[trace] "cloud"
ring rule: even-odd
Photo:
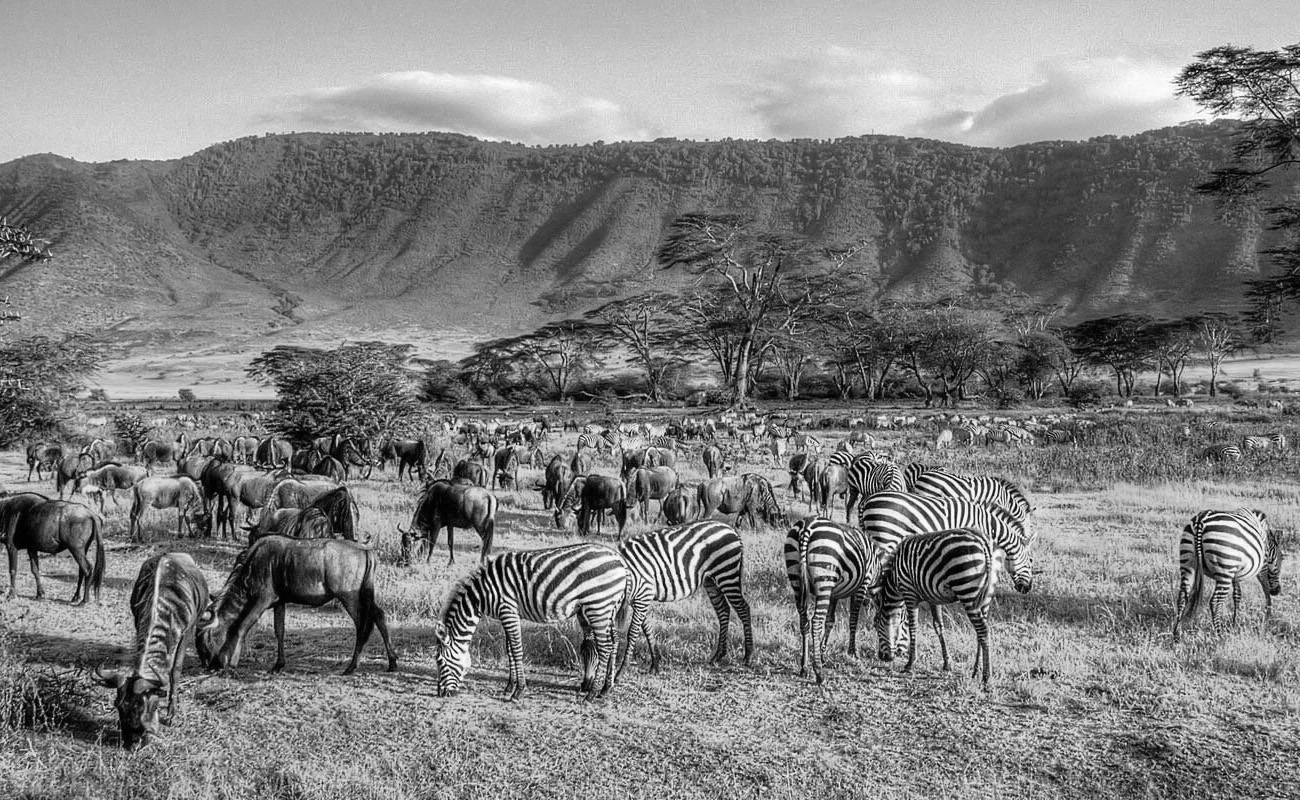
[[[834,46],[815,54],[772,62],[757,85],[746,91],[749,109],[768,136],[785,137],[830,137],[879,133],[925,137],[985,146],[1005,146],[1049,139],[1082,139],[1105,134],[1130,134],[1199,116],[1193,103],[1175,96],[1171,83],[1178,66],[1118,56],[1041,65],[1030,86],[996,96],[969,85],[944,82],[903,62],[872,53]]]
[[[263,115],[260,121],[281,124],[294,129],[368,131],[451,131],[488,139],[520,141],[531,144],[591,142],[597,140],[647,139],[654,135],[616,104],[602,99],[567,95],[545,84],[497,76],[406,71],[378,74],[353,85],[313,89],[286,99],[283,109]]]

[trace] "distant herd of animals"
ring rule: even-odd
[[[991,672],[988,614],[998,574],[1005,567],[1017,592],[1032,590],[1034,534],[1027,524],[1033,508],[1021,488],[1001,478],[963,475],[918,463],[901,465],[876,450],[861,420],[850,420],[850,431],[825,458],[807,420],[734,416],[637,426],[556,424],[545,418],[502,425],[444,417],[441,431],[467,455],[454,464],[446,446],[435,456],[423,440],[324,436],[298,447],[276,436],[149,440],[135,449],[134,464],[123,463],[112,442],[98,438],[77,448],[42,442],[27,447],[28,481],[53,474],[59,499],[31,492],[0,495],[0,531],[9,557],[10,598],[15,597],[17,551],[26,550],[40,600],[39,554],[70,551],[79,569],[73,603],[98,602],[104,573],[103,500],[130,494],[129,536],[142,542],[141,516],[149,509],[176,509],[178,534],[233,537],[241,505],[249,544],[236,556],[224,585],[212,594],[194,558],[178,551],[158,554],[142,564],[129,601],[136,626],[136,658],[130,667],[94,670],[95,680],[115,690],[123,747],[141,746],[173,717],[187,642],[192,635],[199,658],[208,670],[237,667],[245,637],[266,610],[273,611],[277,650],[272,672],[284,668],[285,604],[321,605],[337,599],[355,623],[355,648],[344,674],[352,673],[374,629],[378,627],[392,672],[398,664],[374,587],[379,554],[358,537],[359,510],[345,482],[393,463],[399,480],[423,481],[408,528],[400,528],[402,564],[422,541],[428,560],[444,527],[452,562],[455,528],[473,528],[481,538],[480,567],[454,585],[434,630],[438,695],[457,692],[470,665],[470,641],[482,617],[498,618],[506,634],[509,665],[506,695],[517,700],[525,691],[521,621],[550,622],[576,617],[582,632],[580,690],[589,699],[608,693],[642,638],[654,673],[661,662],[649,614],[650,604],[678,601],[703,588],[719,622],[711,664],[726,659],[732,614],[743,628],[743,661],[748,666],[753,652],[752,614],[743,587],[744,550],[737,526],[763,524],[787,530],[782,553],[801,631],[800,673],[824,682],[823,654],[839,600],[849,601],[848,651],[854,655],[862,606],[873,603],[878,658],[887,662],[906,651],[906,671],[914,664],[919,606],[929,604],[945,670],[951,667],[939,606],[959,602],[977,634],[972,674],[988,688]],[[1280,589],[1281,543],[1261,511],[1239,510],[1198,512],[1181,533],[1174,638],[1196,610],[1205,581],[1214,584],[1209,608],[1215,632],[1224,629],[1223,602],[1232,595],[1234,623],[1244,581],[1255,577],[1265,589],[1266,614]],[[618,532],[616,547],[593,542],[491,555],[498,508],[497,487],[518,489],[521,464],[544,470],[537,489],[557,528],[567,529],[572,519],[583,538],[598,534],[608,513]],[[979,441],[1019,444],[1023,432],[1045,444],[1078,444],[1086,420],[1058,420],[1053,424],[946,418],[934,447]],[[757,472],[734,473],[737,445],[759,451],[787,467],[795,499],[803,488],[810,514],[791,524],[769,481]],[[688,451],[699,457],[709,477],[690,490],[679,480],[675,463]],[[622,535],[630,509],[648,522],[653,499],[668,527],[629,537]],[[577,433],[577,449],[547,456],[544,448],[559,427]],[[1247,437],[1240,450],[1286,448],[1285,436]],[[873,419],[875,428],[914,426],[915,416]],[[621,465],[618,476],[597,473],[599,458]],[[845,522],[830,518],[842,502]],[[63,500],[64,489],[89,501]]]

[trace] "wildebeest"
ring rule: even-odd
[[[149,440],[140,445],[137,453],[138,459],[152,475],[153,466],[157,464],[177,461],[184,456],[183,447],[179,448],[174,443],[155,440]],[[186,442],[183,438],[177,440],[177,445]]]
[[[572,475],[585,475],[590,473],[593,463],[593,457],[589,452],[585,453],[580,448],[572,458],[569,465]]]
[[[365,467],[367,471],[363,477],[368,478],[373,465],[370,440],[360,436],[347,437],[337,433],[331,436],[317,438],[312,441],[312,448],[320,455],[334,460],[338,463],[341,473],[340,480],[346,480],[352,466]],[[331,474],[311,469],[318,474]]]
[[[86,471],[74,484],[73,492],[80,492],[85,495],[92,496],[97,500],[99,509],[103,512],[105,492],[111,497],[116,506],[119,502],[116,497],[116,491],[120,489],[129,489],[147,476],[147,471],[144,467],[136,465],[123,465],[111,462]]]
[[[88,454],[78,454],[74,455],[67,455],[58,462],[55,472],[55,483],[58,496],[62,499],[65,486],[69,488],[70,493],[75,492],[76,481],[87,471],[94,466],[92,459]]]
[[[249,543],[267,535],[275,534],[288,536],[292,538],[326,538],[335,536],[354,541],[358,540],[356,529],[357,506],[346,487],[338,486],[321,495],[304,507],[279,508],[277,495],[273,495],[263,509],[256,524],[245,528],[249,533]]]
[[[684,485],[679,484],[661,501],[661,512],[669,525],[680,525],[690,520],[691,514],[691,496]]]
[[[217,503],[215,513],[218,533],[226,529],[230,538],[234,538],[234,526],[235,512],[241,504],[250,508],[247,516],[251,516],[251,509],[263,507],[279,480],[276,476],[265,474],[253,468],[226,463],[221,459],[214,458],[203,471],[200,482],[205,498],[215,499]]]
[[[557,504],[569,484],[571,473],[563,454],[556,454],[545,467],[544,482],[541,490],[544,509],[549,510]]]
[[[638,468],[626,477],[626,495],[628,504],[633,507],[641,504],[641,516],[643,521],[649,521],[648,511],[650,500],[660,500],[662,513],[662,501],[679,483],[678,475],[673,468],[666,466],[649,468]]]
[[[756,515],[772,526],[786,526],[786,518],[775,498],[771,485],[766,479],[756,473],[747,473],[740,476],[724,476],[704,481],[697,489],[697,519],[706,519],[716,511],[725,514],[736,514],[735,524],[738,528],[742,517],[749,520],[751,527],[756,527]]]
[[[51,443],[36,443],[26,447],[26,458],[29,469],[27,481],[31,482],[34,469],[37,479],[41,481],[43,471],[53,472],[63,457],[63,450],[60,445]]]
[[[817,477],[819,469],[819,463],[816,456],[805,451],[796,453],[790,457],[788,464],[788,470],[790,478],[790,487],[795,500],[799,500],[801,483],[806,485],[808,491],[807,500],[807,505],[811,510],[819,494],[817,490]]]
[[[284,668],[285,605],[289,603],[318,607],[336,598],[355,623],[356,641],[352,659],[343,674],[350,674],[356,669],[361,651],[377,626],[388,656],[388,671],[395,671],[397,660],[390,641],[384,613],[374,600],[374,576],[379,560],[375,552],[356,543],[334,539],[293,539],[281,536],[270,536],[260,539],[238,555],[225,584],[201,616],[195,642],[200,659],[209,670],[238,666],[244,637],[266,610],[273,610],[278,656],[270,672],[277,672]]]
[[[232,443],[231,461],[236,464],[250,465],[255,462],[258,443],[257,437],[242,435],[235,438]]]
[[[493,458],[493,471],[489,483],[494,489],[498,484],[503,488],[515,488],[518,484],[518,471],[521,464],[528,456],[528,447],[519,444],[502,447],[497,450]]]
[[[200,614],[209,604],[209,590],[203,574],[191,556],[185,553],[163,553],[150,558],[142,564],[135,582],[130,601],[136,629],[136,662],[131,669],[105,670],[100,666],[93,675],[102,685],[116,690],[115,705],[119,715],[122,747],[130,750],[145,745],[158,731],[158,724],[170,725],[175,715],[177,694],[189,635],[195,628]],[[160,714],[160,703],[165,696],[168,702],[165,714]]]
[[[137,482],[132,488],[133,503],[131,508],[129,526],[132,539],[139,542],[144,542],[140,519],[146,508],[166,509],[177,508],[177,538],[181,537],[183,528],[189,529],[190,535],[194,535],[193,523],[198,521],[200,530],[207,530],[211,528],[204,516],[204,497],[198,484],[189,477],[181,476],[171,477],[151,476]]]
[[[618,478],[596,474],[575,476],[554,511],[554,521],[557,528],[566,529],[568,516],[576,512],[577,530],[583,537],[590,534],[593,515],[596,523],[597,533],[601,532],[605,510],[612,511],[617,522],[620,540],[627,522],[627,494],[625,485]]]
[[[481,560],[490,554],[499,502],[491,492],[464,479],[449,481],[439,479],[426,485],[417,504],[409,529],[400,529],[402,561],[409,562],[412,542],[423,539],[427,542],[426,561],[430,560],[443,526],[448,529],[449,564],[454,563],[454,531],[457,527],[474,529],[482,539]]]
[[[278,437],[269,436],[260,440],[257,445],[254,463],[260,467],[272,469],[280,469],[290,467],[294,451],[292,444],[286,440]]]
[[[720,476],[722,472],[726,471],[727,467],[723,452],[720,447],[714,444],[709,444],[704,447],[702,455],[703,461],[709,478],[715,478]]]
[[[79,503],[41,498],[42,502],[32,502],[28,493],[0,500],[5,503],[28,497],[23,503],[31,504],[11,517],[6,538],[10,583],[9,598],[16,596],[17,550],[27,550],[30,567],[36,583],[36,599],[44,599],[39,563],[39,553],[56,554],[68,549],[78,566],[78,579],[71,603],[86,605],[92,589],[98,604],[105,565],[102,532],[103,520],[95,511]],[[96,551],[96,561],[92,568],[87,556],[87,548],[93,541]]]
[[[486,469],[482,463],[474,460],[463,459],[456,464],[452,474],[452,480],[466,480],[473,484],[482,488],[487,488],[488,474]]]
[[[93,463],[98,464],[109,461],[115,460],[117,456],[117,444],[111,440],[100,438],[95,438],[88,444],[83,447],[80,452],[90,456]]]
[[[388,460],[396,461],[397,468],[397,477],[399,481],[411,478],[413,471],[423,481],[427,475],[427,447],[423,439],[387,439],[381,447],[379,453],[381,469]]]

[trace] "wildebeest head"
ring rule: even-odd
[[[229,627],[215,611],[220,600],[218,596],[209,606],[198,619],[196,626],[195,647],[201,661],[208,670],[215,670],[238,666],[242,647],[238,638],[232,643],[227,643],[230,632]]]
[[[399,524],[397,528],[400,538],[400,559],[399,563],[403,565],[410,565],[411,549],[415,542],[427,539],[427,533],[417,525],[413,523],[409,529],[403,529]]]
[[[444,626],[439,621],[434,629],[435,650],[438,678],[437,694],[441,697],[453,695],[459,691],[465,674],[468,670],[470,665],[469,640],[461,641],[449,636]]]
[[[115,689],[116,695],[114,703],[119,715],[122,747],[133,750],[143,746],[158,733],[159,724],[171,724],[170,715],[160,715],[161,702],[166,696],[166,691],[160,682],[121,671],[105,671],[101,666],[93,672],[95,680],[107,688]]]

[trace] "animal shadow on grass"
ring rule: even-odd
[[[133,647],[129,642],[115,643],[35,632],[21,632],[17,634],[22,646],[22,651],[28,659],[69,667],[93,668],[104,662],[127,661],[132,657]]]
[[[1034,591],[1022,596],[999,591],[991,613],[995,623],[998,618],[1017,618],[1044,619],[1058,625],[1080,627],[1103,625],[1107,627],[1138,627],[1151,624],[1164,625],[1170,620],[1172,605],[1168,599],[1159,601],[1142,593],[1126,596],[1104,598],[1100,597],[1076,597]]]

